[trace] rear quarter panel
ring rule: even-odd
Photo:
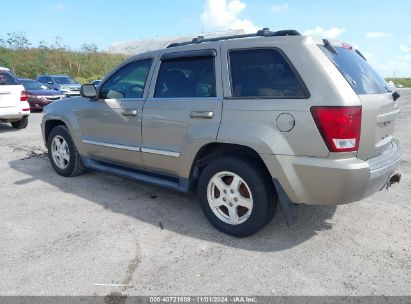
[[[309,92],[309,97],[305,99],[232,99],[230,75],[228,68],[223,70],[224,102],[221,127],[218,136],[218,142],[234,143],[248,146],[261,154],[310,156],[317,157],[329,157],[329,152],[316,126],[309,109],[313,106],[325,105],[329,106],[360,105],[358,97],[336,68],[322,52],[310,37],[296,36],[294,37],[278,37],[259,39],[247,39],[228,41],[223,46],[222,66],[229,67],[228,52],[232,49],[275,48],[281,50],[297,71]],[[280,132],[276,125],[277,117],[283,113],[291,114],[295,120],[295,127],[290,132]]]

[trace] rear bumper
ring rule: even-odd
[[[30,105],[26,102],[20,102],[18,107],[14,107],[0,108],[0,121],[6,122],[19,120],[24,117],[30,115]]]
[[[360,200],[382,190],[390,178],[396,171],[400,163],[403,154],[403,150],[399,142],[395,140],[391,144],[382,154],[374,158],[364,161],[356,158],[346,159],[324,159],[312,157],[278,156],[276,160],[272,160],[266,155],[262,156],[273,178],[277,179],[292,202],[299,204],[328,205],[335,205],[344,204]]]

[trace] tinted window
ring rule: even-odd
[[[303,86],[290,65],[279,51],[272,49],[254,49],[252,50],[240,50],[230,51],[231,85],[233,97],[261,97],[284,98],[305,98],[307,97]]]
[[[214,57],[196,57],[192,58],[185,58],[163,61],[160,69],[155,91],[155,97],[165,98],[190,97],[215,97],[216,95],[215,84]]]
[[[8,71],[4,70],[0,70],[0,85],[18,85],[19,83],[16,77]]]
[[[146,59],[148,60],[136,61],[131,63],[123,67],[118,71],[107,81],[102,85],[100,93],[100,98],[105,99],[139,98],[142,98],[148,74],[152,63],[152,59]]]
[[[329,50],[324,46],[319,46],[323,51],[339,70],[349,83],[357,94],[371,94],[386,93],[388,90],[388,86],[383,78],[358,54],[352,50],[340,47],[335,47],[337,54]]]

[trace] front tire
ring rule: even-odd
[[[219,230],[225,233],[238,237],[245,237],[254,234],[265,226],[274,217],[277,204],[277,199],[272,182],[270,178],[262,166],[255,161],[251,160],[228,157],[223,157],[209,164],[203,169],[200,177],[198,186],[199,198],[202,209],[209,221]]]
[[[48,155],[51,163],[55,171],[60,175],[66,177],[73,177],[82,174],[85,170],[85,168],[78,151],[69,133],[68,129],[64,126],[57,126],[51,130],[50,134],[48,138],[47,146],[48,150]]]
[[[27,127],[28,125],[28,117],[26,116],[19,120],[14,122],[11,122],[12,127],[16,129],[23,129]]]

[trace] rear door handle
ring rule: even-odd
[[[138,112],[137,110],[125,110],[127,111],[123,111],[121,114],[121,115],[126,116],[137,116]]]
[[[212,119],[214,115],[215,114],[211,111],[194,111],[190,112],[190,118],[207,119]]]

